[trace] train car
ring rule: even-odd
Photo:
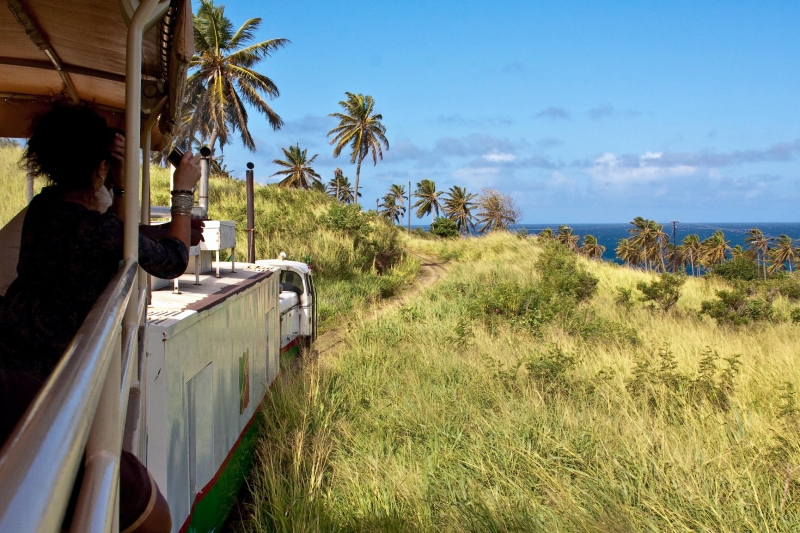
[[[134,454],[148,467],[172,510],[173,532],[219,530],[248,470],[258,426],[258,411],[279,371],[281,353],[292,355],[312,342],[316,334],[316,296],[310,269],[302,263],[274,259],[256,264],[220,261],[219,251],[235,247],[236,226],[232,221],[208,221],[205,244],[192,248],[189,270],[177,280],[152,280],[138,268],[138,225],[151,223],[149,167],[140,163],[167,144],[178,122],[188,68],[193,52],[191,0],[7,0],[7,8],[0,11],[0,137],[26,137],[32,118],[59,100],[90,104],[114,127],[125,129],[125,190],[143,193],[125,195],[124,264],[98,300],[60,361],[0,452],[0,533],[60,532],[81,463],[84,469],[71,532],[117,532],[120,452],[124,449]],[[22,214],[0,231],[0,293],[15,274]],[[204,160],[197,215],[207,215],[208,159]]]

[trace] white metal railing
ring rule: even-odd
[[[60,530],[79,466],[85,455],[86,469],[72,526],[73,531],[110,531],[117,523],[117,491],[122,428],[119,422],[125,415],[120,397],[122,370],[122,338],[128,336],[121,326],[126,307],[136,288],[137,263],[129,260],[116,275],[96,303],[45,384],[0,452],[0,533],[56,532]]]

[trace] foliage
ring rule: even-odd
[[[449,218],[443,217],[437,217],[431,225],[429,231],[433,234],[443,238],[454,238],[459,236],[459,230],[455,221]]]
[[[474,193],[468,193],[466,188],[458,186],[452,186],[446,194],[444,205],[444,211],[447,216],[455,221],[460,232],[465,233],[475,229],[473,210],[476,206],[474,199],[478,196]]]
[[[271,79],[254,69],[260,61],[290,43],[287,39],[273,39],[251,44],[261,23],[261,18],[248,19],[236,32],[231,22],[224,14],[224,6],[215,6],[212,0],[202,0],[194,18],[194,36],[196,53],[190,64],[191,73],[187,81],[186,94],[190,100],[191,116],[186,127],[190,139],[199,130],[210,135],[209,147],[214,150],[215,141],[219,137],[221,147],[227,144],[229,133],[239,131],[244,145],[253,152],[256,147],[248,128],[247,104],[266,117],[271,127],[277,130],[283,125],[283,121],[264,98],[273,99],[279,96],[279,90]]]
[[[311,166],[318,154],[313,155],[310,159],[307,156],[307,149],[300,150],[298,145],[294,146],[290,146],[289,150],[282,148],[286,160],[274,159],[273,163],[285,168],[273,174],[272,176],[285,176],[277,185],[289,188],[310,189],[317,184],[321,184],[321,179]],[[324,192],[324,186],[321,191]]]
[[[473,316],[482,318],[487,324],[497,324],[503,322],[520,325],[534,331],[559,317],[563,320],[569,320],[577,311],[581,304],[591,299],[597,288],[598,280],[579,265],[575,256],[556,243],[551,243],[540,254],[534,265],[540,276],[538,280],[531,279],[523,282],[491,278],[482,279],[475,285],[467,287],[453,287],[454,291],[461,293],[470,304],[470,309]]]
[[[729,281],[741,280],[746,281],[751,281],[757,279],[758,275],[758,266],[754,261],[746,257],[738,257],[729,261],[720,264],[714,267],[710,272],[710,274],[718,276]]]
[[[522,213],[511,196],[490,188],[483,188],[480,195],[477,200],[478,213],[477,214],[477,221],[481,233],[507,229],[509,225],[516,223],[521,219]]]
[[[678,370],[677,360],[673,351],[666,344],[658,350],[656,358],[641,357],[637,359],[632,375],[626,383],[626,388],[632,396],[645,399],[650,408],[663,411],[672,417],[680,413],[681,405],[707,402],[715,408],[728,411],[735,389],[734,380],[740,371],[740,355],[736,354],[724,359],[725,366],[720,368],[719,363],[721,358],[717,352],[709,347],[704,348],[700,354],[698,371],[694,377]]]
[[[441,191],[437,191],[435,182],[428,179],[424,179],[417,183],[417,188],[413,196],[419,199],[413,204],[412,208],[416,208],[416,213],[417,218],[421,218],[426,215],[430,214],[433,220],[434,215],[438,217],[442,206],[439,199],[442,193]]]
[[[680,290],[686,281],[686,277],[679,274],[662,273],[659,278],[648,283],[644,282],[637,283],[637,289],[643,293],[642,300],[646,302],[653,302],[665,312],[669,311],[678,301],[680,294]]]
[[[703,301],[700,312],[713,318],[721,325],[727,324],[736,326],[749,324],[754,321],[770,321],[776,319],[771,297],[763,298],[749,295],[745,289],[740,286],[729,290],[720,290],[716,292],[716,299]]]
[[[383,159],[382,149],[389,150],[389,143],[385,136],[386,129],[382,122],[383,118],[381,114],[374,114],[374,100],[371,96],[346,92],[347,99],[339,102],[343,112],[328,115],[339,120],[339,125],[327,133],[328,136],[334,135],[330,142],[334,146],[333,157],[338,157],[343,149],[349,147],[351,151],[350,163],[357,163],[355,187],[355,198],[358,202],[361,164],[366,157],[371,154],[375,166],[378,158]]]
[[[0,137],[0,149],[7,148],[20,148],[20,146],[16,139]]]

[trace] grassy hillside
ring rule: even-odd
[[[800,381],[800,326],[787,319],[796,304],[775,296],[773,320],[738,327],[723,326],[697,311],[725,285],[715,280],[687,279],[676,306],[666,313],[643,302],[637,283],[657,280],[653,275],[578,258],[558,247],[499,233],[485,238],[443,242],[411,240],[410,248],[452,259],[450,271],[442,281],[406,305],[375,320],[364,319],[349,335],[340,356],[307,367],[298,375],[285,377],[269,396],[258,469],[252,481],[252,518],[240,526],[245,531],[795,531],[800,519],[800,408],[795,391]],[[619,299],[620,288],[632,289],[632,300]]]
[[[403,283],[413,277],[418,268],[418,262],[400,251],[396,229],[373,217],[348,212],[357,223],[353,229],[329,220],[330,210],[338,205],[324,194],[257,185],[255,190],[256,254],[257,259],[276,258],[281,251],[286,252],[288,259],[302,261],[309,259],[314,267],[316,285],[320,295],[319,310],[323,330],[337,318],[352,310],[366,306],[369,302],[390,295]],[[210,218],[237,221],[237,260],[246,261],[247,245],[245,183],[241,181],[213,177],[210,182]],[[25,174],[19,164],[21,148],[0,147],[0,186],[6,194],[0,206],[0,226],[6,223],[25,206]],[[153,166],[151,172],[153,205],[169,205],[169,175],[166,169]],[[375,264],[375,257],[382,258],[389,254],[389,260]],[[43,183],[37,183],[38,190]]]
[[[0,204],[0,227],[4,226],[10,220],[26,205],[25,194],[26,175],[20,163],[20,158],[22,154],[22,149],[9,146],[0,146],[0,185],[3,191],[3,200]],[[36,182],[37,193],[41,189],[42,183]]]

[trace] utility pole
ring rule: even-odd
[[[673,246],[675,246],[677,245],[676,240],[676,227],[679,222],[678,220],[671,220],[671,222],[673,226]]]
[[[376,213],[378,212],[379,208],[379,198],[376,198]]]
[[[408,212],[407,210],[408,220],[407,231],[410,236],[411,209],[411,182],[409,179],[408,184],[408,207],[407,205]]]

